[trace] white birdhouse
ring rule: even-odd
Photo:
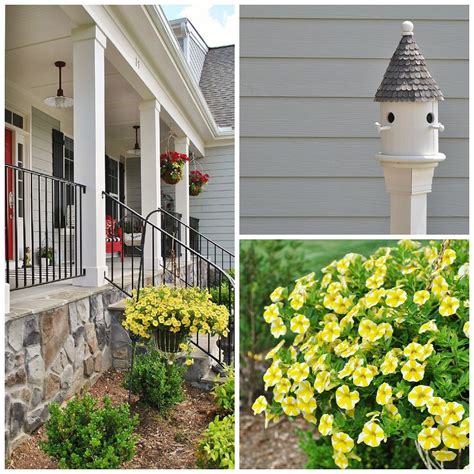
[[[375,156],[383,164],[387,190],[391,196],[391,233],[426,233],[426,193],[430,192],[434,169],[440,161],[445,160],[445,154],[439,153],[438,136],[445,129],[438,117],[438,101],[444,100],[443,94],[429,72],[413,35],[413,23],[406,21],[402,24],[402,37],[386,71],[375,96],[375,101],[380,103],[380,121],[375,124],[381,140],[381,152]],[[412,196],[409,201],[407,195]]]

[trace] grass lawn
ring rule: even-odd
[[[319,272],[319,270],[334,260],[341,258],[348,253],[358,253],[367,256],[374,252],[378,248],[384,246],[395,246],[398,240],[309,240],[302,243],[302,248],[305,254],[305,258],[307,266],[304,270],[308,272],[314,271]]]

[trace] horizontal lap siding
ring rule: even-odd
[[[468,233],[468,7],[441,7],[434,9],[416,6],[357,7],[347,6],[242,6],[241,11],[241,57],[240,61],[241,121],[240,169],[241,177],[241,233],[388,233],[389,199],[385,189],[382,169],[373,156],[380,151],[380,142],[373,123],[379,119],[379,105],[373,102],[373,97],[399,40],[401,21],[409,19],[415,22],[415,35],[433,76],[439,84],[447,100],[440,104],[440,119],[447,128],[440,136],[440,149],[448,158],[436,168],[433,190],[428,199],[428,232],[433,233]]]
[[[200,196],[190,197],[190,215],[199,219],[199,232],[211,239],[232,253],[234,253],[234,188],[235,184],[234,151],[233,145],[223,147],[206,148],[205,157],[198,160],[197,169],[210,175],[210,179]],[[191,170],[195,165],[191,164]]]

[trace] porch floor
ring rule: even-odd
[[[32,286],[24,288],[24,282],[23,269],[19,269],[18,282],[19,286],[15,289],[15,279],[14,274],[10,281],[11,288],[16,290],[10,292],[10,310],[9,317],[13,318],[48,310],[79,300],[86,297],[112,289],[113,285],[109,284],[99,287],[86,287],[78,285],[76,277],[68,280],[47,283],[44,273],[42,281],[45,283],[37,286]],[[125,257],[123,264],[123,281],[124,285],[131,284],[133,279],[135,286],[138,277],[139,263],[137,258]],[[120,257],[114,257],[113,266],[113,278],[111,278],[112,272],[112,265],[111,258],[107,259],[108,272],[109,278],[116,280],[118,284],[122,284],[122,266]],[[31,284],[32,278],[31,267],[26,269],[30,271],[27,283]],[[151,272],[145,272],[145,278],[151,277]],[[39,272],[35,277],[35,281],[39,282]],[[52,268],[50,268],[50,279],[52,276]],[[161,270],[156,276],[161,276]],[[61,274],[64,275],[64,267]],[[59,272],[56,268],[56,276]],[[34,269],[36,274],[37,268]]]

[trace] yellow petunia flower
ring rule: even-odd
[[[444,412],[440,414],[443,425],[450,425],[456,423],[461,420],[463,416],[465,411],[464,407],[460,404],[456,402],[450,402],[445,404]]]
[[[274,303],[276,303],[282,300],[282,295],[285,288],[281,287],[277,287],[271,294],[270,296],[270,300]]]
[[[470,322],[468,321],[467,320],[463,327],[463,331],[465,335],[465,336],[469,338]]]
[[[465,418],[460,424],[459,426],[460,430],[461,433],[464,434],[468,435],[470,431],[470,425],[469,418]]]
[[[387,383],[382,383],[379,387],[377,391],[376,398],[376,402],[380,405],[385,405],[389,403],[392,397],[392,387]]]
[[[365,423],[362,431],[359,435],[357,442],[359,443],[363,443],[369,446],[374,447],[378,447],[385,438],[385,434],[383,430],[377,423],[373,421],[368,421],[370,422]]]
[[[276,304],[272,304],[270,305],[265,307],[265,312],[264,310],[263,316],[266,322],[269,324],[276,320],[279,316],[279,306]]]
[[[373,371],[366,367],[358,367],[354,372],[352,376],[353,383],[358,386],[362,387],[366,387],[369,386],[374,376]]]
[[[310,325],[310,322],[308,318],[301,314],[298,314],[291,319],[290,326],[291,331],[297,334],[305,334]]]
[[[396,308],[400,306],[406,301],[407,297],[407,295],[405,291],[399,288],[397,289],[392,289],[387,291],[386,295],[386,299],[385,301],[388,306]]]
[[[413,300],[413,302],[419,306],[423,305],[428,301],[430,297],[430,293],[429,292],[425,290],[421,290],[414,293]]]
[[[279,338],[285,335],[287,331],[287,330],[286,326],[283,321],[280,317],[279,317],[272,321],[270,331],[274,338]]]
[[[456,252],[452,249],[447,248],[449,249],[446,249],[443,255],[441,262],[441,267],[444,268],[448,266],[453,264],[456,258]]]
[[[421,360],[422,354],[422,345],[416,342],[412,342],[405,347],[403,353],[408,359],[414,359]]]
[[[301,400],[306,403],[307,402],[313,397],[314,393],[313,389],[310,383],[306,380],[304,380],[304,381],[300,383],[295,393],[296,393],[298,400]]]
[[[441,462],[446,462],[454,460],[456,457],[456,453],[453,452],[448,450],[440,450],[436,451],[432,451],[432,453],[431,453],[435,459]]]
[[[301,294],[298,293],[290,297],[291,303],[290,301],[290,306],[296,311],[300,309],[304,305],[305,301],[305,296]]]
[[[431,415],[443,415],[446,406],[446,402],[440,397],[431,397],[426,403],[426,404],[428,411]]]
[[[441,315],[446,317],[455,314],[459,307],[460,303],[458,299],[454,297],[447,296],[442,299],[439,309],[439,312]]]
[[[333,459],[335,464],[341,469],[346,469],[348,466],[348,461],[347,457],[344,453],[337,451],[336,450],[333,454]]]
[[[440,297],[445,295],[448,291],[449,290],[449,286],[445,279],[440,275],[438,275],[433,279],[432,284],[431,291],[436,297]]]
[[[266,387],[271,387],[277,384],[282,378],[282,371],[280,367],[274,363],[267,370],[263,377],[264,382]]]
[[[398,366],[398,360],[395,356],[387,355],[384,359],[384,360],[380,367],[381,372],[383,375],[387,375],[391,374],[395,372]]]
[[[317,420],[316,416],[312,413],[302,412],[303,416],[303,418],[309,423],[317,425]]]
[[[429,450],[433,449],[437,447],[441,444],[441,432],[436,428],[431,427],[427,427],[420,431],[418,435],[418,441],[421,446],[424,450]]]
[[[336,391],[336,402],[339,407],[346,410],[353,410],[355,406],[360,400],[359,394],[356,390],[351,392],[349,386],[345,385],[339,387]]]
[[[401,371],[405,380],[409,382],[417,382],[422,380],[424,376],[424,365],[420,364],[414,360],[409,360],[401,367]]]
[[[322,393],[323,392],[329,387],[330,383],[330,373],[327,371],[322,371],[317,373],[314,384],[313,386],[318,393]]]
[[[296,416],[300,414],[300,410],[298,406],[297,401],[294,397],[290,396],[286,396],[281,403],[281,407],[282,407],[284,413],[289,416]]]
[[[324,436],[327,436],[331,434],[333,426],[334,416],[329,414],[323,414],[321,417],[320,422],[318,427],[318,431]]]
[[[435,320],[431,320],[421,325],[423,326],[420,326],[418,333],[421,334],[428,332],[439,332],[438,328],[435,322]]]
[[[408,399],[411,404],[416,407],[421,407],[426,405],[429,400],[433,397],[433,389],[429,386],[421,385],[417,385],[410,391],[408,395]]]
[[[354,442],[352,438],[346,433],[342,432],[339,432],[332,435],[331,440],[332,445],[334,450],[338,452],[344,453],[348,453],[352,450],[354,446]]]
[[[462,449],[467,446],[469,442],[467,436],[463,434],[461,428],[451,425],[443,429],[442,436],[443,442],[447,448],[458,450]]]
[[[337,322],[330,322],[326,323],[322,332],[321,333],[321,337],[324,342],[330,343],[336,340],[340,335],[341,334],[341,330]]]
[[[259,414],[265,411],[268,405],[267,401],[265,397],[266,396],[260,395],[255,401],[252,406],[252,409],[255,415]]]
[[[309,367],[306,363],[302,362],[303,363],[296,363],[291,366],[288,370],[288,376],[294,380],[295,382],[299,383],[306,379],[308,377],[309,373]]]
[[[312,398],[307,401],[306,402],[298,398],[297,401],[297,405],[299,409],[300,409],[302,413],[310,414],[314,412],[315,411],[317,407],[317,403],[315,399],[313,398]]]

